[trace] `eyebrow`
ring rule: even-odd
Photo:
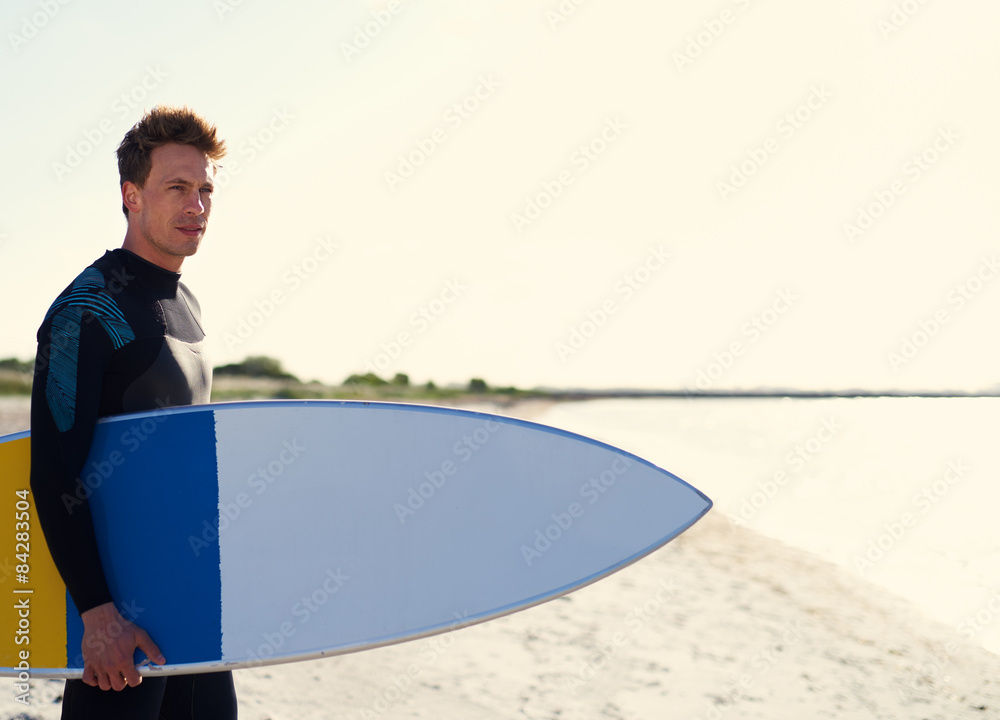
[[[165,180],[163,184],[168,185],[183,185],[187,187],[191,187],[198,184],[180,177],[176,177],[176,178]],[[214,188],[214,182],[208,181],[200,185],[204,187]]]

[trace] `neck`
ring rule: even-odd
[[[143,259],[166,270],[177,273],[181,272],[184,257],[170,255],[160,250],[130,226],[123,241],[122,248],[131,252]]]

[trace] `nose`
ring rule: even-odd
[[[202,197],[200,189],[194,188],[188,195],[186,199],[184,210],[186,214],[195,215],[201,215],[205,210],[205,204]]]

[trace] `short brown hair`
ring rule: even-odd
[[[225,142],[217,137],[217,129],[187,107],[180,108],[161,106],[156,106],[127,132],[117,150],[120,186],[130,181],[140,188],[144,186],[152,168],[151,152],[162,145],[173,143],[192,146],[203,152],[212,162],[214,170],[218,167],[217,161],[226,154]],[[122,210],[128,219],[128,208],[123,203]]]

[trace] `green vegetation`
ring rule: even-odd
[[[284,370],[279,360],[264,356],[251,356],[239,363],[221,366],[214,369],[214,376],[231,376],[257,378],[266,378],[299,382],[297,378]]]
[[[0,395],[25,395],[30,394],[33,374],[33,361],[21,361],[15,358],[0,359]]]
[[[265,356],[249,356],[241,362],[215,367],[213,374],[213,401],[263,398],[286,399],[347,399],[413,401],[456,401],[473,397],[489,396],[500,401],[544,396],[543,392],[519,390],[513,387],[492,389],[482,378],[473,378],[464,386],[441,387],[432,381],[419,385],[413,385],[408,374],[398,372],[389,380],[372,373],[352,374],[339,385],[326,385],[316,381],[304,382],[284,369],[279,360]],[[26,395],[31,393],[34,360],[22,361],[15,358],[0,359],[0,395]]]
[[[367,373],[364,375],[359,375],[353,374],[346,379],[343,384],[345,386],[362,386],[379,387],[389,383],[374,373]]]
[[[433,380],[421,385],[413,385],[408,374],[398,372],[389,380],[374,373],[352,374],[339,385],[326,385],[315,381],[306,383],[284,371],[279,361],[265,357],[253,357],[237,364],[215,368],[212,397],[213,401],[261,398],[284,399],[348,399],[406,401],[455,401],[486,396],[502,401],[544,396],[541,391],[523,391],[513,387],[493,389],[481,378],[473,378],[464,386],[439,387]]]
[[[31,374],[33,370],[34,361],[21,361],[15,358],[9,358],[5,359],[0,359],[0,371],[11,371],[24,374]]]
[[[469,392],[477,394],[483,394],[488,392],[489,390],[487,383],[482,378],[473,378],[469,381],[468,388]]]
[[[7,371],[0,371],[0,395],[28,395],[31,391],[31,383],[30,378],[24,378],[23,376],[11,373]]]

